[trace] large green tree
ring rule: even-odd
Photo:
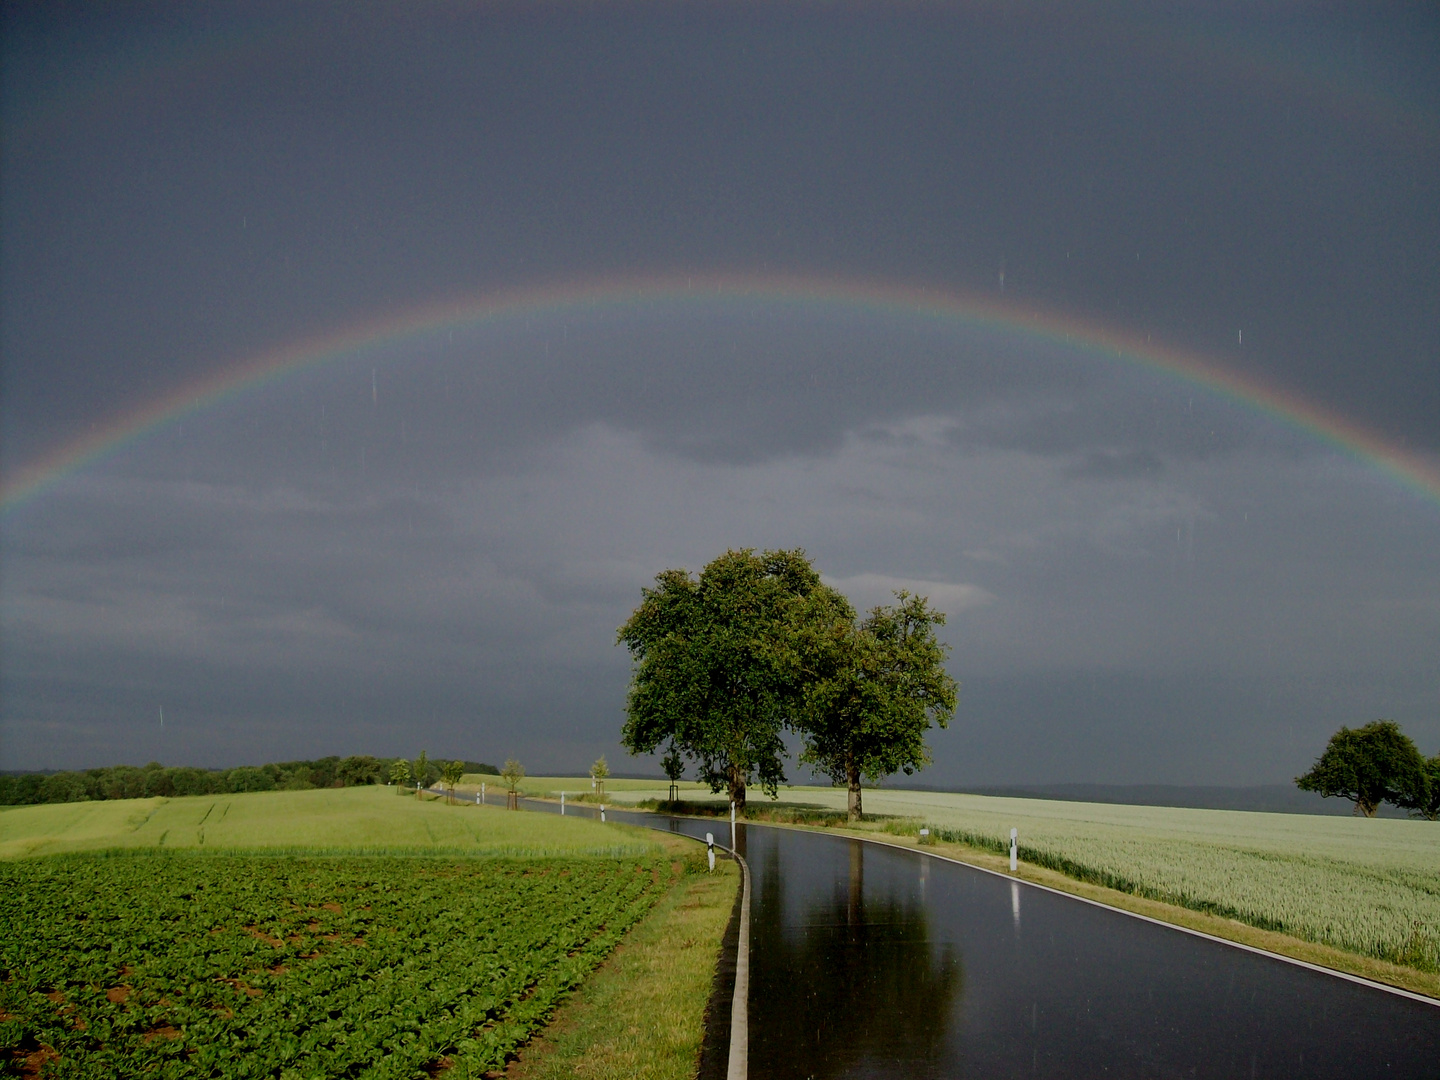
[[[899,591],[894,606],[875,607],[858,627],[850,620],[837,620],[822,631],[819,647],[810,651],[820,662],[807,684],[803,730],[805,748],[800,759],[848,788],[848,814],[853,821],[862,814],[862,779],[877,780],[900,770],[909,775],[930,762],[925,736],[932,724],[944,728],[956,707],[958,684],[944,669],[948,648],[936,639],[935,628],[944,624],[945,614],[931,609],[926,598]]]
[[[802,549],[755,553],[754,549],[730,550],[706,565],[697,577],[682,569],[666,570],[642,594],[642,602],[618,632],[618,640],[629,648],[634,662],[622,742],[631,753],[652,753],[666,740],[696,762],[701,777],[716,792],[724,789],[739,807],[745,806],[747,787],[756,780],[771,795],[784,780],[782,731],[795,725],[803,708],[806,671],[815,664],[804,652],[821,638],[817,629],[839,619],[854,619],[846,598],[824,585]]]
[[[1295,779],[1297,787],[1329,797],[1343,797],[1355,803],[1355,813],[1373,817],[1383,801],[1399,807],[1423,812],[1429,805],[1429,780],[1426,763],[1413,742],[1394,721],[1378,720],[1356,729],[1343,727],[1332,736],[1325,750],[1310,771]]]

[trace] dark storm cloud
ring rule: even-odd
[[[1090,356],[1047,340],[901,313],[856,312],[839,303],[816,306],[781,301],[686,303],[682,301],[626,306],[596,314],[580,308],[540,318],[515,318],[498,327],[446,329],[330,362],[323,370],[297,373],[157,432],[146,475],[223,477],[242,487],[249,477],[283,475],[307,484],[364,479],[417,484],[519,467],[540,446],[596,422],[639,433],[655,448],[701,463],[741,465],[794,456],[833,454],[852,431],[878,441],[904,436],[894,423],[923,413],[948,416],[950,440],[965,450],[1009,449],[1066,459],[1075,470],[1228,454],[1260,446],[1273,453],[1308,451],[1204,391],[1117,358]]]
[[[614,756],[628,665],[614,632],[659,569],[699,566],[728,546],[806,546],[829,579],[863,608],[907,587],[944,607],[963,694],[953,731],[936,738],[932,782],[1285,780],[1337,725],[1394,715],[1432,752],[1440,738],[1440,576],[1434,507],[1387,485],[1375,471],[1263,415],[1135,363],[1010,331],[857,306],[760,298],[572,308],[419,334],[274,380],[159,429],[10,512],[0,523],[0,760],[9,767],[151,759],[212,764],[333,752],[519,754],[534,772]],[[6,470],[235,360],[308,334],[491,288],[692,271],[929,283],[1069,312],[1201,352],[1377,427],[1384,437],[1439,451],[1440,23],[1430,8],[1157,18],[1021,9],[687,5],[4,8],[0,162],[0,464]]]
[[[1139,326],[1291,383],[1421,445],[1435,447],[1440,387],[1423,372],[1440,349],[1434,302],[1440,201],[1434,58],[1440,49],[1434,9],[1399,10],[1388,20],[1341,12],[1297,27],[1282,17],[1231,15],[1205,25],[1034,10],[671,6],[538,8],[487,7],[151,9],[8,9],[4,222],[6,441],[11,456],[25,456],[194,372],[312,328],[486,284],[667,267],[787,268],[996,288],[1002,267],[1010,295]],[[1336,79],[1292,72],[1297,37],[1347,75],[1357,56],[1384,59],[1390,113]]]
[[[734,465],[676,456],[638,435],[595,425],[555,439],[507,468],[420,489],[383,480],[344,484],[252,470],[245,486],[135,477],[168,452],[157,444],[12,519],[7,540],[7,649],[4,664],[11,743],[58,761],[77,742],[94,755],[175,757],[224,763],[272,746],[271,756],[332,749],[337,741],[400,753],[413,741],[507,748],[539,767],[571,767],[613,747],[627,667],[613,631],[659,568],[699,565],[726,544],[805,545],[860,608],[886,601],[895,587],[927,594],[949,615],[956,673],[967,686],[954,732],[937,738],[937,782],[1163,775],[1182,782],[1231,760],[1231,778],[1283,779],[1287,749],[1362,706],[1398,711],[1422,739],[1440,633],[1440,594],[1429,518],[1416,519],[1361,469],[1316,481],[1317,457],[1250,452],[1174,461],[1169,469],[1077,475],[1065,458],[1008,449],[959,448],[946,435],[954,421],[932,417],[899,424],[883,439],[851,435],[831,454]],[[1018,740],[1048,747],[1088,742],[1088,755],[1031,755],[1023,765],[997,764],[991,750]],[[1206,724],[1207,756],[1175,755]],[[1316,500],[1295,497],[1296,480],[1315,489]],[[1299,733],[1282,740],[1272,729],[1283,720]],[[148,534],[169,539],[161,549],[140,542]],[[168,735],[154,721],[165,704]]]

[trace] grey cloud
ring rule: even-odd
[[[1428,660],[1440,646],[1440,595],[1416,594],[1414,580],[1439,580],[1425,518],[1389,501],[1364,470],[1334,470],[1318,506],[1303,493],[1316,474],[1308,460],[1249,453],[1190,460],[1157,474],[1074,477],[1065,457],[954,447],[943,419],[918,416],[881,441],[852,434],[832,455],[731,465],[677,458],[634,433],[593,424],[540,446],[517,469],[419,489],[377,482],[330,502],[307,497],[284,469],[269,494],[259,473],[242,494],[193,481],[125,481],[143,458],[118,463],[111,484],[86,482],[7,522],[4,678],[8,747],[71,764],[63,747],[195,745],[149,728],[156,704],[212,733],[207,760],[259,746],[334,749],[337,740],[391,753],[406,750],[400,737],[474,745],[481,756],[522,752],[533,762],[566,760],[565,753],[614,753],[628,660],[613,634],[660,568],[698,568],[726,546],[804,546],[859,606],[888,602],[895,587],[927,594],[948,614],[954,673],[968,686],[1012,686],[999,697],[964,697],[956,726],[987,746],[989,725],[1016,722],[1034,738],[1069,714],[1043,695],[1030,697],[1028,718],[1002,716],[1027,680],[1099,679],[1093,712],[1117,694],[1134,724],[1152,707],[1146,755],[1117,756],[1109,735],[1070,762],[1090,779],[1154,770],[1153,756],[1231,698],[1196,689],[1182,706],[1165,697],[1179,687],[1259,686],[1270,671],[1285,679],[1278,706],[1309,738],[1357,700],[1351,682],[1392,687],[1376,698],[1412,707],[1435,677]],[[9,541],[24,530],[136,531],[136,521],[173,537],[182,555],[156,559],[88,541],[55,547]],[[941,741],[937,779],[972,775]],[[1238,718],[1215,736],[1233,753],[1247,730]],[[1037,762],[1003,778],[1056,779]],[[1265,779],[1284,779],[1274,750]],[[1418,735],[1429,732],[1423,717],[1405,717]],[[1254,702],[1244,716],[1268,723]]]
[[[1066,475],[1076,478],[1108,479],[1119,478],[1125,479],[1142,476],[1152,476],[1163,470],[1163,464],[1154,452],[1146,449],[1133,449],[1124,451],[1107,450],[1091,451],[1080,461],[1073,464],[1066,469]]]
[[[865,612],[876,606],[894,604],[896,594],[902,591],[929,599],[932,608],[947,614],[993,602],[996,598],[984,588],[970,584],[897,577],[871,572],[833,579],[828,582],[847,596],[858,611]]]
[[[942,602],[963,697],[955,728],[937,741],[933,781],[1286,780],[1334,727],[1388,713],[1433,747],[1440,620],[1435,509],[1364,464],[1251,408],[1099,349],[997,325],[812,296],[779,303],[761,285],[751,296],[557,306],[367,345],[232,395],[96,462],[0,517],[0,763],[24,767],[157,758],[207,763],[357,750],[523,757],[529,768],[575,768],[616,746],[628,662],[613,633],[659,569],[700,566],[726,547],[804,547],[864,604],[908,584]],[[559,19],[500,4],[451,11],[438,34],[433,10],[249,4],[146,13],[86,4],[4,8],[0,64],[0,462],[6,472],[251,356],[459,297],[629,277],[859,280],[924,300],[930,287],[988,296],[1064,324],[1071,316],[1195,353],[1425,452],[1436,448],[1440,179],[1439,21],[1424,4],[1365,19],[1325,10],[1299,24],[1251,12],[1144,18],[1116,9],[1037,19],[1023,8],[691,5],[575,8]],[[1292,67],[1297,51],[1358,81],[1354,99]],[[1197,53],[1196,27],[1224,43]]]

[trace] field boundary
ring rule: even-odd
[[[1156,925],[1334,977],[1440,1008],[1440,999],[1336,969],[1314,963],[1123,908],[1072,892],[1035,882],[949,855],[933,852],[875,837],[836,832],[832,834],[901,850],[912,851],[919,855],[962,866],[1015,883],[1111,911]],[[768,827],[792,828],[796,826],[777,825]]]

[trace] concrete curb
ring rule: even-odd
[[[732,849],[725,849],[740,865],[742,872],[742,894],[732,1006],[727,1080],[748,1080],[748,1000],[750,928],[751,877],[746,860]]]

